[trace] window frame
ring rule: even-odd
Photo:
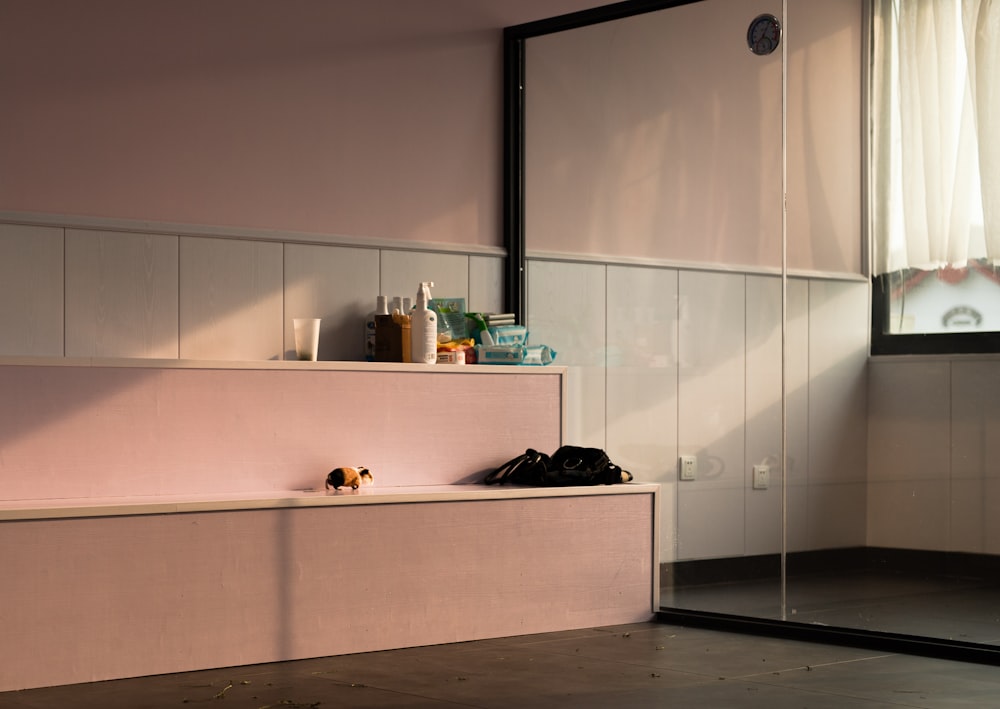
[[[886,329],[890,310],[891,287],[888,273],[872,277],[871,292],[871,352],[872,356],[895,355],[916,355],[939,354],[950,355],[969,354],[1000,353],[1000,331],[940,333],[888,333]]]

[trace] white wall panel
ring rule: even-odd
[[[608,323],[607,412],[608,446],[615,460],[644,480],[673,483],[676,479],[677,381],[677,271],[670,270],[617,266],[608,267]]]
[[[952,488],[950,550],[955,551],[990,553],[1000,553],[1000,473],[997,466],[1000,455],[1000,366],[996,361],[955,361],[951,363],[951,446],[951,482]]]
[[[868,479],[873,482],[928,480],[946,480],[949,474],[950,458],[950,433],[947,424],[950,409],[951,365],[946,361],[895,361],[885,362],[875,359],[870,366],[868,417],[869,434]]]
[[[293,244],[286,244],[284,248],[284,359],[295,359],[293,318],[322,318],[318,359],[358,361],[363,359],[364,319],[375,307],[379,281],[379,251],[372,249]]]
[[[924,361],[887,363],[876,360],[870,365],[868,416],[868,466],[867,543],[872,546],[942,549],[946,546],[948,533],[948,498],[946,486],[949,468],[948,430],[939,423],[947,420],[950,379],[949,363]],[[919,546],[930,541],[931,547]]]
[[[192,359],[247,360],[282,359],[282,244],[268,242],[182,237],[180,241],[180,358]]]
[[[469,256],[469,292],[466,309],[470,312],[504,312],[504,259],[499,257],[483,256]]]
[[[606,373],[605,368],[606,268],[602,265],[530,261],[527,268],[528,290],[527,322],[532,343],[548,345],[557,351],[557,364],[569,366],[568,382],[567,444],[606,448]]]
[[[173,236],[68,229],[66,233],[66,304],[65,309],[66,355],[72,357],[109,357],[176,358],[178,354],[178,238]]]
[[[935,479],[886,480],[870,481],[867,487],[868,523],[867,539],[870,546],[920,550],[948,551],[950,534],[950,484],[946,478],[939,477]]]
[[[867,477],[867,392],[868,284],[863,282],[812,281],[810,285],[810,326],[809,355],[810,377],[809,408],[809,543],[811,548],[861,545],[865,539],[865,485]]]
[[[678,275],[675,270],[619,266],[609,266],[607,270],[608,355],[607,376],[607,449],[612,460],[633,473],[637,480],[660,483],[662,487],[661,503],[670,523],[661,525],[661,560],[673,559],[675,552],[674,520],[677,479],[677,357]]]
[[[777,277],[747,276],[746,281],[746,456],[743,464],[744,486],[746,497],[746,554],[779,553],[781,545],[782,493],[781,447],[782,345],[781,280]],[[770,469],[770,486],[765,490],[752,489],[752,468],[756,465],[767,465]]]
[[[428,281],[434,282],[435,286],[431,290],[432,297],[452,297],[469,299],[469,257],[465,255],[427,252],[418,252],[387,250],[382,252],[380,272],[381,293],[389,297],[390,301],[393,296],[408,297],[415,302],[415,297],[421,282]]]
[[[725,488],[687,487],[681,486],[678,494],[679,500],[677,542],[677,556],[679,560],[741,557],[745,554],[745,542],[743,534],[743,526],[745,497],[742,489],[734,487]]]
[[[951,471],[953,479],[978,479],[986,477],[1000,477],[996,464],[1000,457],[1000,367],[996,361],[955,361],[950,363],[951,380],[950,407],[940,406],[935,413],[939,419],[950,409],[952,441]]]
[[[983,493],[975,502],[979,504],[983,521],[979,537],[982,541],[981,552],[991,554],[1000,554],[1000,481],[995,477],[991,477],[983,482]],[[956,505],[958,514],[953,514],[953,519],[960,519],[959,515],[963,514],[965,509]],[[965,540],[958,536],[958,530],[953,526],[953,534],[959,543]],[[953,490],[957,489],[957,483],[953,483]],[[964,550],[960,547],[956,548],[960,551]]]
[[[59,357],[63,355],[64,262],[63,246],[64,241],[62,228],[0,224],[0,355],[52,356]]]
[[[789,279],[788,284],[786,343],[785,361],[786,375],[787,474],[788,482],[786,509],[788,529],[787,538],[789,550],[796,551],[808,548],[808,507],[809,417],[810,385],[809,362],[809,330],[810,286],[808,281],[803,279]]]
[[[949,504],[948,485],[950,461],[950,431],[947,425],[950,407],[951,371],[947,361],[882,362],[876,359],[870,366],[868,417],[869,438],[868,455],[867,543],[872,546],[937,549],[945,550],[949,534]]]
[[[805,538],[808,549],[814,550],[864,546],[866,538],[866,520],[867,486],[864,481],[842,483],[822,482],[810,484],[807,490],[807,525]]]
[[[741,274],[681,272],[679,278],[680,307],[679,328],[679,402],[678,451],[680,455],[696,455],[698,462],[697,480],[678,482],[678,552],[685,558],[693,558],[692,550],[697,549],[697,556],[717,557],[744,553],[744,501],[746,334],[745,306],[746,278]],[[691,493],[703,493],[708,490],[717,491],[713,499],[726,500],[723,511],[707,516],[689,501],[707,499],[701,494],[696,498]],[[714,549],[705,546],[704,539],[726,540]]]
[[[810,482],[857,482],[866,480],[866,451],[868,304],[868,284],[863,282],[812,281],[810,285],[810,334],[809,355],[810,377]]]

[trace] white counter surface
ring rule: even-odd
[[[625,484],[550,488],[517,486],[489,486],[478,484],[384,487],[374,486],[357,489],[273,491],[162,496],[20,500],[0,501],[0,521],[181,513],[370,504],[391,504],[483,500],[656,493],[660,486],[656,484],[635,482]]]

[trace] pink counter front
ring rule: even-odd
[[[561,441],[565,371],[555,368],[530,374],[497,367],[433,373],[404,365],[384,372],[317,362],[312,368],[282,366],[217,370],[203,366],[107,367],[77,366],[0,365],[0,391],[42,387],[22,422],[5,394],[0,413],[0,561],[0,691],[62,684],[579,628],[650,619],[656,604],[657,485],[637,484],[564,489],[490,488],[468,482],[528,446],[554,450]],[[305,446],[280,475],[267,469],[290,430],[306,439],[323,431],[373,465],[377,486],[354,491],[323,491],[322,477],[338,447]],[[403,384],[411,392],[433,390],[453,402],[464,391],[489,392],[487,410],[455,424],[454,406],[421,413],[414,396],[397,396]],[[377,408],[341,417],[327,401],[305,406],[306,390],[363,399]],[[169,438],[193,432],[210,416],[222,419],[193,446]],[[370,426],[403,423],[410,429],[377,445]],[[246,429],[255,435],[252,455],[230,462]],[[86,450],[73,473],[61,473],[56,459],[69,460]],[[101,435],[117,438],[120,449],[106,450]],[[66,496],[65,489],[103,493]],[[202,458],[222,465],[216,475]],[[239,469],[251,471],[241,489]]]

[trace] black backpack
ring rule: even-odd
[[[612,463],[603,449],[573,446],[561,446],[551,457],[532,449],[508,461],[487,475],[484,481],[486,485],[507,483],[525,485],[554,487],[567,486],[613,484],[632,481],[633,475]]]

